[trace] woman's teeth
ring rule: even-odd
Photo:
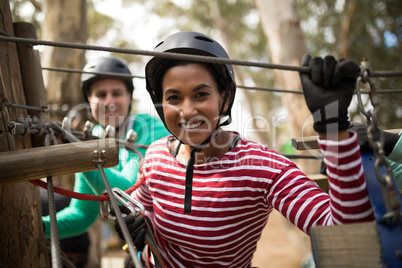
[[[203,122],[199,122],[195,123],[189,124],[182,123],[181,126],[182,128],[187,129],[191,129],[198,128],[202,123]]]

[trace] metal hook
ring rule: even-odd
[[[122,190],[118,188],[113,188],[112,191],[117,201],[124,206],[130,210],[131,214],[135,217],[145,213],[145,208],[141,203],[134,199],[129,195]],[[115,223],[116,221],[116,216],[114,216],[110,214],[111,208],[110,201],[100,201],[99,204],[99,213],[102,218],[109,221],[110,222]],[[103,194],[107,194],[104,190]],[[125,216],[127,215],[122,215]]]
[[[371,115],[365,110],[363,102],[362,97],[361,91],[360,84],[362,81],[362,77],[359,76],[356,81],[356,88],[357,98],[359,106],[359,108],[361,112],[367,119],[369,122]]]

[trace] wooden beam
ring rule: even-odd
[[[323,174],[314,174],[312,175],[308,175],[309,178],[317,183],[320,188],[324,191],[328,193],[329,187],[328,178],[329,177]]]
[[[364,268],[379,268],[383,267],[381,264],[381,247],[380,240],[376,224],[375,222],[368,222],[364,223],[358,223],[342,225],[328,226],[320,226],[312,227],[310,231],[310,235],[315,263],[317,268],[334,268],[344,267],[353,268],[357,267]]]
[[[307,136],[309,137],[293,138],[292,139],[292,145],[295,149],[300,150],[301,150],[320,149],[318,144],[317,141],[318,136]]]
[[[298,150],[305,150],[316,149],[320,149],[318,144],[317,142],[318,136],[310,136],[306,137],[292,138],[292,146]],[[384,130],[384,131],[396,134],[399,134],[402,130],[402,129],[391,129],[389,130]]]
[[[118,152],[118,146],[115,139],[101,139],[99,140],[94,140],[49,146],[47,147],[39,147],[0,153],[0,184],[25,181],[43,178],[49,176],[57,176],[79,172],[83,172],[97,169],[93,163],[92,160],[94,150],[106,150],[107,154],[107,158],[104,166],[105,168],[117,165],[119,161]]]

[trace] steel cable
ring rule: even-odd
[[[309,73],[309,67],[294,66],[266,63],[262,62],[239,60],[228,59],[206,56],[190,55],[178,53],[166,52],[159,52],[143,50],[110,47],[82,44],[67,42],[59,42],[17,37],[0,35],[0,41],[20,43],[32,45],[38,45],[59,47],[76,49],[87,50],[102,51],[147,56],[159,57],[163,58],[202,62],[217,64],[230,64],[243,66],[258,67],[270,69],[275,69],[291,71],[297,71],[303,73]],[[402,71],[371,71],[369,75],[372,77],[389,77],[402,76]]]

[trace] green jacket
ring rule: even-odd
[[[63,209],[57,213],[57,218],[59,237],[64,238],[73,236],[84,233],[96,220],[99,214],[98,205],[99,201],[86,201],[72,198],[69,206]],[[133,152],[120,147],[119,152],[119,163],[117,166],[110,168],[104,170],[107,178],[110,184],[111,188],[117,187],[124,190],[132,186],[136,181],[139,168],[139,157]],[[131,128],[138,134],[136,143],[140,144],[147,145],[169,134],[161,121],[145,114],[140,114],[130,117],[126,132]],[[75,174],[75,180],[74,191],[79,193],[95,195],[101,195],[105,188],[102,178],[98,170],[94,170]],[[50,237],[50,216],[43,216],[42,218],[45,228],[45,233],[46,239]],[[97,125],[93,131],[93,135],[102,136],[103,130],[101,126]],[[142,155],[145,155],[145,149],[138,149]]]
[[[400,137],[397,143],[394,147],[390,155],[387,157],[391,167],[394,179],[399,190],[402,194],[402,136],[400,132],[399,135]]]

